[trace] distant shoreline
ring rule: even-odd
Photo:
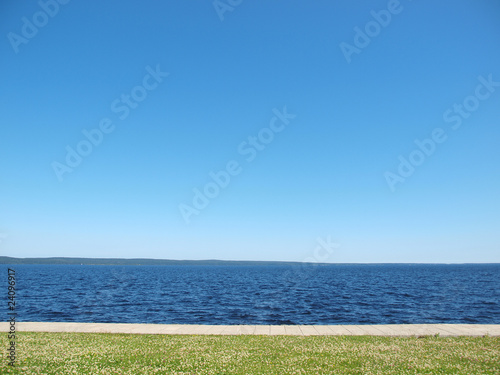
[[[183,260],[161,259],[139,258],[128,259],[122,258],[84,258],[62,257],[32,258],[20,258],[4,256],[0,256],[0,264],[7,264],[48,265],[111,265],[124,266],[129,265],[133,266],[170,265],[182,265],[191,266],[195,265],[232,266],[299,266],[305,264],[311,265],[330,266],[363,265],[369,266],[372,265],[406,265],[410,266],[415,265],[496,265],[500,263],[315,263],[284,261],[259,261],[217,260],[213,259],[203,260]]]
[[[161,259],[139,258],[128,259],[124,258],[84,258],[62,257],[32,258],[18,258],[14,257],[0,256],[0,264],[26,264],[43,265],[41,264],[52,265],[198,265],[251,266],[298,265],[303,264],[300,262],[274,261],[236,261],[211,259],[203,260],[183,260]],[[326,265],[326,263],[313,263],[320,265]]]

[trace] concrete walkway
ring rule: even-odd
[[[360,335],[383,336],[403,336],[407,337],[428,335],[451,336],[500,336],[500,325],[460,324],[416,324],[364,325],[189,325],[167,324],[124,324],[102,323],[74,323],[52,322],[16,322],[16,331],[39,332],[70,332],[148,334],[202,335],[288,335],[299,336],[322,335]],[[8,322],[0,322],[0,331],[8,332],[10,327]]]

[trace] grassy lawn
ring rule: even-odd
[[[307,337],[287,336],[188,336],[68,333],[35,333],[19,332],[17,340],[17,362],[15,368],[10,367],[6,358],[7,334],[1,334],[2,358],[0,374],[205,374],[427,374],[500,374],[500,338],[484,337],[475,338],[467,337],[442,338],[438,337],[402,338],[359,336],[311,336]]]

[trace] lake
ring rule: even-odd
[[[5,312],[3,321],[7,321],[7,268],[16,269],[17,321],[141,323],[188,324],[406,324],[429,323],[467,323],[500,324],[500,264],[448,265],[395,264],[375,265],[345,265],[318,266],[137,266],[39,265],[0,265],[2,272],[0,283],[5,297]]]

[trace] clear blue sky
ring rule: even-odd
[[[144,257],[170,259],[301,260],[314,254],[318,237],[339,243],[327,262],[500,262],[500,84],[500,10],[499,1],[295,1],[219,1],[217,11],[212,1],[94,1],[28,2],[5,0],[0,3],[0,169],[0,254],[18,257]],[[214,187],[210,173],[225,170],[228,163],[233,174],[225,187]],[[414,142],[434,138],[423,153]],[[208,188],[208,205],[194,193]],[[103,127],[94,133],[93,147],[83,134]],[[80,147],[81,160],[66,156]],[[290,118],[274,118],[285,110]]]

